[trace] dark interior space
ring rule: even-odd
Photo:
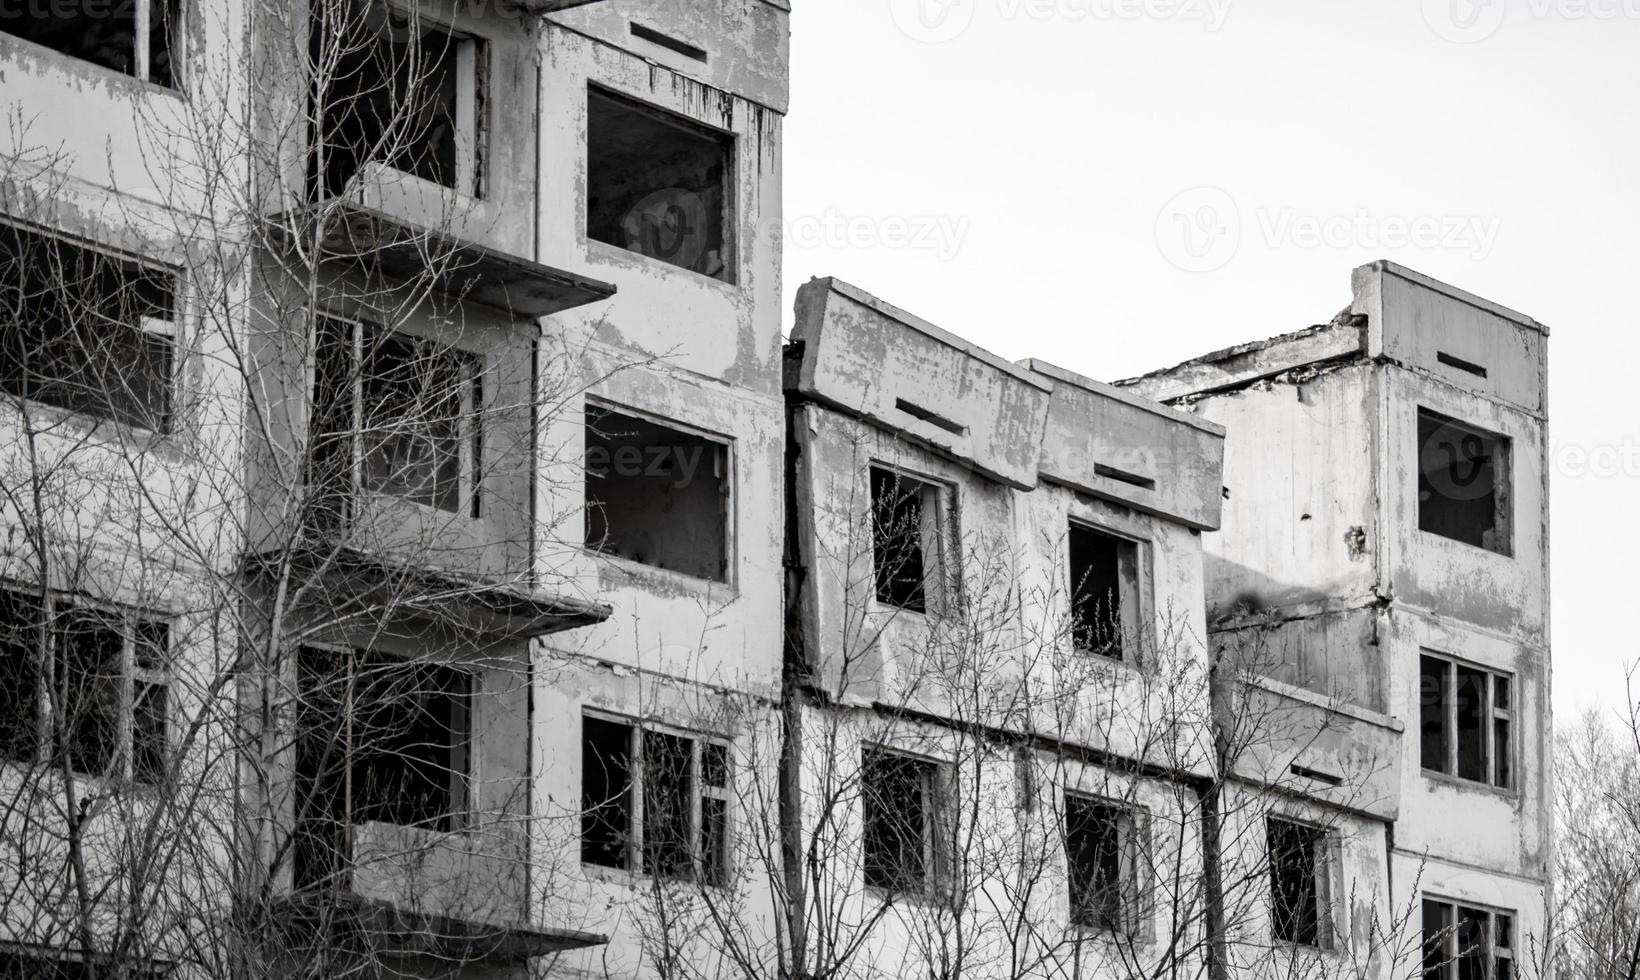
[[[675,878],[688,878],[693,876],[691,829],[693,821],[691,812],[695,791],[692,769],[693,740],[662,732],[644,731],[643,736],[644,788],[644,871],[649,874]]]
[[[155,84],[170,87],[174,85],[172,52],[177,34],[179,0],[151,0],[146,24],[140,18],[141,11],[136,0],[108,0],[102,3],[30,2],[8,7],[0,20],[0,30],[76,58],[128,75],[136,76],[143,70],[139,60],[139,45],[145,49],[147,63],[145,79]]]
[[[175,319],[175,277],[50,236],[0,222],[0,390],[17,397],[155,432],[167,432],[171,424],[174,341],[170,333]]]
[[[1117,929],[1122,926],[1122,906],[1121,869],[1123,825],[1129,818],[1123,809],[1067,792],[1064,813],[1068,881],[1072,921],[1077,924],[1096,928]]]
[[[1132,543],[1072,522],[1068,531],[1069,585],[1071,589],[1072,635],[1076,649],[1120,660],[1124,653],[1124,635],[1130,610],[1124,609],[1124,601],[1131,601],[1132,583],[1137,574],[1136,562],[1137,547]]]
[[[632,824],[632,726],[593,717],[583,717],[582,722],[582,806],[581,859],[584,863],[624,869],[629,867]]]
[[[1419,529],[1502,554],[1510,554],[1508,494],[1508,439],[1420,408],[1418,416],[1418,439],[1420,458],[1418,493]]]
[[[879,603],[924,613],[928,607],[927,582],[930,562],[926,550],[925,519],[938,520],[938,515],[924,515],[928,505],[937,496],[937,488],[887,469],[873,467],[870,472],[875,595]]]
[[[347,828],[371,821],[451,832],[461,829],[467,802],[470,675],[447,666],[411,661],[378,652],[302,649],[299,661],[296,876],[299,887],[313,887],[342,877],[350,857]]]
[[[728,573],[728,452],[723,443],[608,409],[590,406],[586,410],[586,547],[590,550],[708,580],[726,582]]]
[[[921,894],[929,889],[928,847],[933,763],[875,749],[866,750],[861,777],[863,820],[863,879],[867,886],[893,893]]]
[[[734,282],[732,242],[727,230],[733,137],[662,110],[592,87],[588,95],[587,235],[590,239],[623,248],[725,282]]]
[[[463,136],[459,126],[459,49],[463,40],[418,18],[414,20],[390,9],[373,7],[366,12],[348,0],[317,5],[322,15],[314,19],[310,42],[315,118],[323,121],[314,166],[321,179],[318,188],[325,197],[342,194],[348,181],[364,163],[377,162],[432,183],[476,195],[478,187],[461,187],[458,159]]]
[[[1322,851],[1325,843],[1324,830],[1273,818],[1267,822],[1267,832],[1272,891],[1272,928],[1276,939],[1316,948],[1322,944],[1320,898],[1318,890]]]

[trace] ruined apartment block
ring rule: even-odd
[[[937,962],[963,962],[976,976],[1006,970],[1020,959],[1112,977],[1156,959],[1147,951],[1186,925],[1150,896],[1178,877],[1199,882],[1200,857],[1193,814],[1213,761],[1201,751],[1209,720],[1202,537],[1220,524],[1222,427],[1040,361],[1012,364],[848,284],[815,279],[801,289],[788,357],[793,644],[795,771],[803,836],[834,857],[803,883],[818,912],[845,924],[882,918],[861,958],[886,975],[922,972]],[[970,929],[960,934],[939,928],[941,903],[972,895]],[[1065,845],[1036,851],[1029,842],[1047,839]],[[1029,881],[1029,899],[1007,884]],[[1032,939],[1015,944],[1023,922]]]
[[[799,973],[809,976],[1147,975],[1163,962],[1208,963],[1226,976],[1331,975],[1397,911],[1436,980],[1509,975],[1546,923],[1549,816],[1544,327],[1387,262],[1356,270],[1352,308],[1331,323],[1111,386],[1037,359],[1012,364],[842,281],[809,281],[789,326],[781,306],[781,142],[789,79],[787,0],[394,0],[367,17],[354,2],[142,0],[102,17],[63,3],[0,22],[5,128],[0,206],[0,780],[0,840],[0,976],[83,977],[117,958],[137,976],[617,977]],[[140,915],[78,909],[85,895],[153,896]],[[244,932],[197,934],[231,907]]]
[[[1415,909],[1409,928],[1424,932],[1430,976],[1514,975],[1542,956],[1549,908],[1551,801],[1549,711],[1546,328],[1533,319],[1386,261],[1355,270],[1351,305],[1326,325],[1218,352],[1123,384],[1129,389],[1188,410],[1228,429],[1223,528],[1206,539],[1207,617],[1216,648],[1254,649],[1265,695],[1330,717],[1318,735],[1271,747],[1362,848],[1354,869],[1394,909]],[[1439,962],[1461,954],[1463,972]]]

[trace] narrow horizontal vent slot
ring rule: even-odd
[[[1155,480],[1112,467],[1104,464],[1096,463],[1094,469],[1095,475],[1147,490],[1154,490],[1156,486]]]
[[[630,25],[630,35],[705,64],[709,58],[707,52],[701,48],[633,21]]]
[[[1485,367],[1444,352],[1437,352],[1437,360],[1442,364],[1481,378],[1486,378],[1488,373]]]
[[[902,399],[896,399],[896,407],[902,412],[956,435],[965,435],[966,427],[943,416]]]
[[[1342,785],[1343,779],[1335,775],[1317,770],[1294,763],[1290,768],[1291,772],[1295,775],[1335,787]]]

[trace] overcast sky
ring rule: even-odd
[[[1640,612],[1633,557],[1640,553],[1640,412],[1635,403],[1640,154],[1640,0],[850,0],[798,0],[793,16],[793,100],[786,128],[786,304],[810,276],[836,275],[1011,359],[1037,355],[1106,381],[1124,377],[1233,344],[1325,321],[1349,302],[1350,269],[1386,257],[1531,315],[1550,326],[1555,709],[1622,704],[1622,664],[1640,658],[1631,617]]]

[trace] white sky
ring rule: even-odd
[[[1550,326],[1555,709],[1622,705],[1623,663],[1640,658],[1632,623],[1640,607],[1633,556],[1640,553],[1640,423],[1633,395],[1637,370],[1635,237],[1640,220],[1640,0],[798,0],[793,16],[793,101],[786,127],[786,305],[810,276],[836,275],[1011,359],[1037,355],[1101,379],[1118,379],[1239,342],[1324,322],[1350,301],[1349,270],[1375,258],[1389,258],[1533,316]]]

